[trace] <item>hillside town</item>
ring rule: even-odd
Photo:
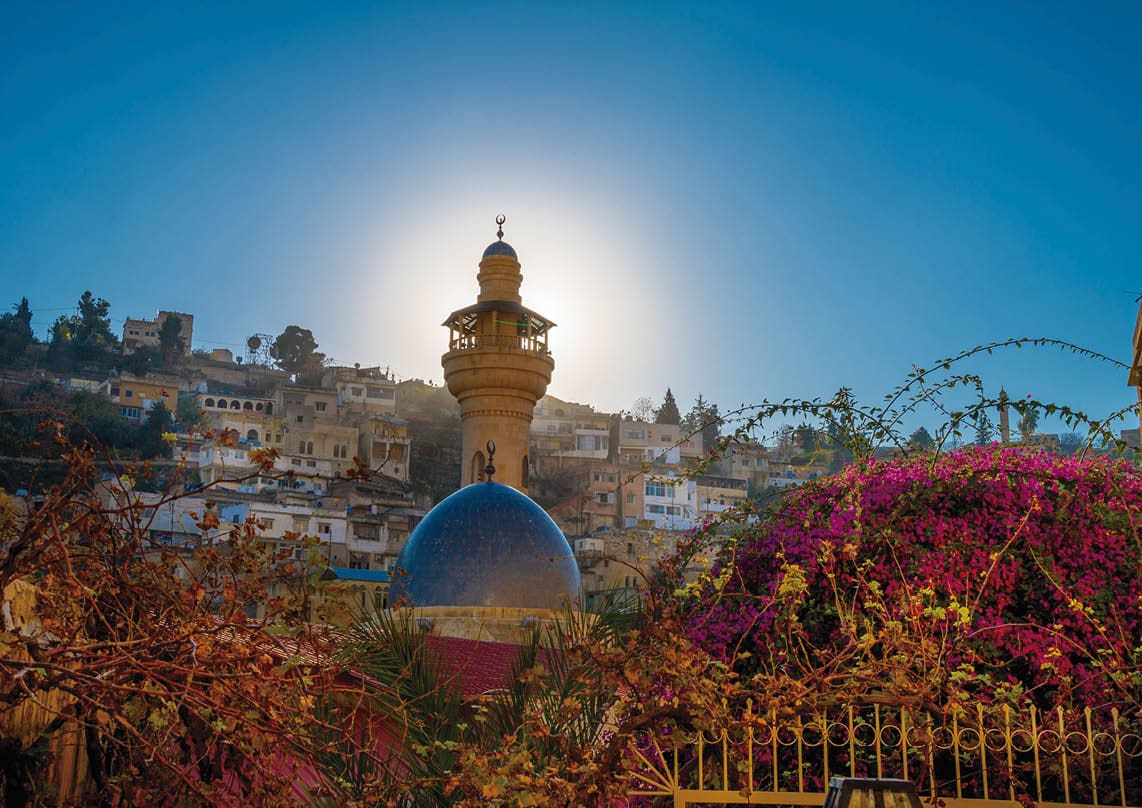
[[[156,468],[165,460],[176,463],[179,483],[189,491],[174,508],[156,511],[149,527],[157,541],[192,548],[202,532],[189,515],[213,506],[225,523],[237,524],[253,518],[273,548],[301,553],[301,538],[316,537],[331,578],[352,583],[370,605],[385,606],[390,575],[410,533],[432,506],[460,486],[460,414],[454,400],[444,388],[416,379],[399,381],[391,368],[329,365],[309,330],[290,325],[279,336],[251,335],[244,355],[227,349],[193,350],[194,314],[160,310],[153,319],[126,317],[120,336],[111,333],[108,303],[85,292],[74,316],[58,318],[46,343],[32,338],[27,300],[0,321],[5,353],[0,371],[0,393],[8,403],[26,402],[36,391],[54,391],[63,411],[87,412],[76,398],[98,399],[106,406],[102,418],[120,422],[118,430],[103,430],[109,454],[126,462],[139,453],[130,431],[159,433]],[[529,493],[545,508],[571,542],[587,594],[631,592],[660,559],[673,554],[678,536],[751,500],[760,500],[837,470],[849,456],[824,431],[786,425],[768,445],[756,440],[721,440],[718,407],[700,398],[683,414],[669,389],[657,407],[648,397],[636,402],[637,412],[608,413],[546,394],[537,401],[528,436]],[[9,490],[27,490],[27,451],[13,435],[4,451]],[[1079,436],[1037,433],[1036,418],[1017,426],[1023,442],[1073,453]],[[990,436],[1010,443],[1013,433],[1004,411]],[[1123,442],[1138,446],[1138,428],[1121,432]],[[259,450],[273,450],[272,467],[258,462]],[[154,484],[139,497],[163,499]],[[923,428],[912,439],[932,442]],[[198,485],[210,490],[199,497],[192,492]],[[472,479],[481,479],[479,459]]]

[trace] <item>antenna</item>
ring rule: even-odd
[[[274,341],[274,336],[262,333],[257,333],[250,336],[246,341],[247,353],[245,359],[245,364],[267,366],[271,365],[270,349]]]

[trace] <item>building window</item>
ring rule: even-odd
[[[211,408],[215,406],[215,402],[213,398],[207,398],[204,402],[204,406]]]
[[[623,435],[624,439],[633,439],[640,440],[644,438],[644,434],[643,430],[637,429],[625,429]]]
[[[241,406],[240,402],[237,400],[235,400],[230,403],[230,409],[235,410],[240,410]]]
[[[605,505],[613,503],[613,494],[607,492],[596,494],[598,503]]]
[[[248,411],[252,411],[253,409],[253,403],[248,401],[243,404],[243,410]]]
[[[660,437],[660,441],[664,443],[669,443],[673,440],[672,439],[670,435],[661,435]]]
[[[258,441],[259,436],[256,429],[250,429],[247,433],[247,441]]]
[[[303,441],[299,441],[298,453],[304,455],[306,452],[306,443],[303,439]]]
[[[139,408],[130,407],[122,408],[122,414],[126,417],[132,419],[138,419],[141,415]]]
[[[318,533],[324,535],[331,535],[331,524],[319,522],[318,525]]]
[[[325,412],[327,406],[326,402],[320,401],[315,403],[315,408],[317,412]]]
[[[308,441],[306,445],[306,450],[304,454],[313,455],[314,451],[314,445],[312,441]]]
[[[303,423],[304,421],[304,415],[297,415],[295,421],[296,419],[296,423]]]
[[[363,388],[357,387],[353,387],[355,388],[351,388],[351,393],[352,397],[358,398],[363,395]]]
[[[628,556],[634,556],[634,546],[632,542],[627,542],[627,552]]]
[[[127,389],[126,391],[125,389],[124,397],[129,398],[133,397],[133,391],[129,389]]]
[[[217,407],[221,409],[226,409],[228,405],[227,406],[227,401],[223,399],[219,399],[217,403]]]
[[[645,492],[647,496],[652,496],[665,497],[669,496],[668,487],[662,484],[656,483],[647,483]]]
[[[306,463],[306,467],[311,468],[316,468],[316,464],[317,465],[315,460],[307,460]]]

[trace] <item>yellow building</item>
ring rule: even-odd
[[[738,479],[731,477],[708,475],[699,475],[695,478],[698,503],[698,511],[700,515],[716,515],[745,501],[748,497],[749,482],[744,479]]]
[[[140,423],[145,419],[147,411],[160,402],[173,412],[177,404],[179,390],[187,386],[186,382],[178,377],[153,375],[145,377],[137,377],[127,373],[123,373],[118,376],[107,380],[100,387],[101,392],[119,405],[122,413],[130,421]]]
[[[519,290],[522,283],[521,265],[513,248],[503,240],[502,217],[497,218],[499,240],[486,247],[478,271],[479,292],[476,304],[453,312],[443,324],[450,329],[449,349],[442,357],[445,381],[461,408],[462,448],[461,486],[481,480],[486,460],[485,448],[490,440],[496,445],[496,479],[526,494],[530,474],[529,433],[536,402],[544,395],[555,364],[547,344],[548,332],[554,323],[523,306]]]

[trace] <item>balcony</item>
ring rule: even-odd
[[[458,335],[454,335],[449,342],[449,351],[458,351],[488,348],[504,348],[520,350],[533,354],[545,356],[551,354],[547,346],[546,335],[512,335],[467,333]]]
[[[579,538],[574,541],[574,553],[576,560],[582,568],[590,568],[602,560],[605,554],[605,545],[603,540],[595,538]]]

